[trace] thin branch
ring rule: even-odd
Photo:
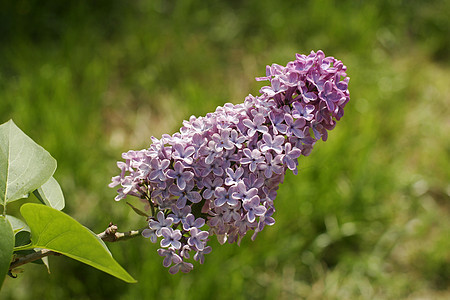
[[[114,242],[121,241],[136,237],[136,236],[140,236],[142,232],[145,228],[143,228],[139,230],[132,230],[127,232],[121,233],[122,232],[117,232],[118,228],[117,226],[111,223],[110,223],[108,227],[104,232],[97,234],[97,236],[106,242]]]
[[[10,264],[9,271],[11,271],[22,265],[26,264],[51,255],[60,255],[60,254],[47,249],[43,249],[32,253],[31,254],[20,257],[14,261]]]
[[[138,230],[133,230],[126,232],[117,232],[118,228],[115,224],[110,223],[106,230],[96,235],[105,242],[116,242],[125,240],[140,236],[142,232],[145,228]],[[9,271],[11,271],[20,266],[37,260],[47,256],[53,255],[57,256],[62,254],[46,249],[42,249],[32,253],[18,258],[10,264]]]

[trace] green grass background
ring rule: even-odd
[[[265,74],[265,65],[275,62],[284,65],[298,54],[320,49],[341,60],[348,66],[351,99],[342,118],[326,143],[318,142],[310,157],[301,157],[299,175],[288,174],[276,200],[276,224],[260,233],[254,243],[247,236],[240,246],[212,242],[213,252],[189,274],[169,275],[156,251],[157,247],[144,238],[109,245],[115,257],[140,283],[129,285],[90,267],[63,257],[50,257],[51,275],[40,265],[27,265],[17,279],[6,278],[0,299],[450,299],[450,87],[449,1],[330,1],[272,1],[268,0],[230,1],[157,0],[153,1],[53,1],[19,0],[0,3],[0,123],[12,118],[20,128],[51,153],[59,161],[55,176],[62,186],[67,202],[65,211],[96,232],[102,232],[111,220],[123,231],[141,227],[146,224],[124,202],[114,202],[115,191],[107,187],[111,177],[118,174],[116,162],[124,151],[149,147],[150,137],[177,131],[183,119],[204,115],[226,102],[241,103],[249,93],[256,94],[262,85],[253,79]],[[19,203],[8,210],[17,210]]]

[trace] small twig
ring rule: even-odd
[[[105,242],[116,242],[121,241],[140,236],[142,232],[145,228],[138,230],[133,230],[126,232],[117,232],[118,228],[115,224],[110,223],[105,231],[96,235]],[[9,271],[11,271],[16,268],[22,265],[29,263],[47,256],[54,255],[60,255],[62,254],[46,249],[42,249],[32,253],[18,258],[10,264]]]
[[[117,226],[111,223],[110,223],[108,227],[104,232],[97,234],[97,236],[106,242],[114,242],[126,240],[140,235],[145,228],[143,228],[139,230],[132,230],[127,232],[121,233],[122,232],[117,232],[118,228]]]
[[[32,253],[31,254],[20,257],[10,264],[9,271],[11,271],[20,266],[34,261],[50,255],[58,255],[60,254],[47,249],[43,249]]]

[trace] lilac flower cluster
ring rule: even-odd
[[[295,60],[284,66],[274,64],[266,67],[266,77],[257,77],[257,81],[268,80],[271,84],[260,89],[261,95],[257,97],[250,95],[246,97],[244,103],[235,105],[228,103],[203,117],[191,117],[178,132],[172,135],[163,135],[161,139],[153,138],[150,148],[139,151],[130,151],[121,155],[126,162],[117,162],[122,174],[112,178],[111,188],[120,184],[116,201],[130,195],[138,197],[147,203],[153,214],[148,219],[148,228],[141,233],[155,243],[161,237],[159,255],[164,256],[163,265],[170,268],[169,273],[188,272],[194,267],[187,261],[194,252],[193,259],[203,263],[205,254],[211,252],[211,247],[207,245],[208,238],[215,234],[220,242],[239,243],[249,230],[254,230],[252,239],[267,225],[274,225],[274,201],[287,169],[297,175],[298,157],[309,155],[316,141],[327,139],[327,131],[333,129],[336,123],[343,115],[343,108],[349,100],[348,83],[345,66],[333,57],[326,57],[321,50],[305,55],[297,54]]]

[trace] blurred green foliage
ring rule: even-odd
[[[192,1],[53,1],[19,0],[0,3],[0,123],[13,118],[17,125],[57,159],[58,167],[55,176],[61,184],[68,204],[65,211],[96,232],[103,231],[111,220],[123,231],[143,226],[146,222],[123,203],[114,201],[115,191],[107,187],[110,178],[118,173],[115,163],[126,150],[147,148],[151,137],[175,132],[190,115],[204,115],[226,102],[241,103],[248,93],[257,94],[261,84],[253,79],[264,74],[266,65],[274,62],[284,65],[297,54],[319,49],[342,60],[349,68],[351,100],[344,116],[326,143],[319,142],[310,156],[301,158],[299,176],[288,175],[277,196],[276,224],[260,233],[253,243],[248,236],[240,246],[213,244],[213,252],[189,274],[169,275],[156,251],[157,247],[146,240],[140,239],[109,245],[113,254],[140,283],[128,285],[85,265],[60,257],[51,258],[51,275],[38,265],[28,265],[18,279],[7,278],[2,289],[2,299],[367,299],[448,299],[450,295],[450,183],[449,64],[449,1],[336,1],[328,0],[306,1]]]

